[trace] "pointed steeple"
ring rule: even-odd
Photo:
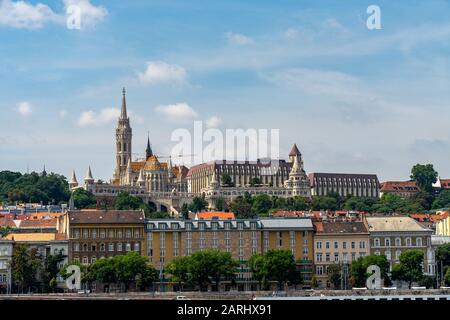
[[[44,163],[42,174],[42,176],[46,176],[47,174],[45,165]]]
[[[93,183],[94,181],[94,179],[92,175],[91,168],[89,165],[88,171],[87,171],[85,179],[84,179],[86,183]]]
[[[74,169],[72,172],[71,180],[70,178],[69,184],[70,188],[73,188],[78,186],[78,183],[75,173]]]
[[[153,156],[153,153],[151,147],[149,138],[149,134],[148,133],[148,138],[146,152],[146,159],[147,159],[152,156]]]
[[[123,87],[122,94],[122,98],[121,115],[121,119],[127,119],[127,115],[126,102],[126,92],[125,87]]]
[[[295,142],[289,154],[289,156],[294,156],[301,155],[301,154],[296,144]]]
[[[139,175],[137,182],[140,186],[144,184],[145,182],[143,175],[143,169],[141,169]]]

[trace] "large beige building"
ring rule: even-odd
[[[319,287],[331,287],[328,278],[328,267],[332,264],[340,265],[343,271],[349,275],[350,267],[351,263],[361,257],[370,255],[370,251],[369,232],[365,221],[318,221],[313,223],[315,228],[314,243],[314,256],[315,276],[318,281]]]
[[[147,254],[156,268],[161,270],[173,259],[180,256],[188,256],[199,250],[211,248],[230,252],[233,258],[241,262],[241,268],[237,278],[243,280],[245,276],[249,276],[249,271],[245,264],[252,255],[263,253],[272,249],[283,249],[290,250],[293,254],[302,274],[302,278],[306,284],[310,283],[312,274],[313,242],[313,226],[310,218],[299,218],[297,219],[277,219],[199,220],[147,220],[146,224],[147,238]],[[247,283],[255,290],[257,282],[247,278]],[[238,284],[243,288],[245,283]]]
[[[434,253],[432,247],[431,237],[433,231],[426,228],[410,217],[403,216],[401,217],[370,217],[366,218],[369,229],[371,246],[371,254],[380,255],[385,255],[392,267],[399,262],[399,258],[402,252],[412,249],[417,249],[423,251],[424,255],[424,273],[432,275],[435,274],[435,262]]]

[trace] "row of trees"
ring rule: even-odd
[[[390,264],[385,255],[373,255],[362,257],[352,262],[347,279],[350,287],[365,287],[367,278],[370,276],[367,272],[367,268],[371,265],[377,265],[380,269],[381,273],[381,277],[385,286],[390,286],[393,281],[403,281],[407,283],[410,289],[413,283],[430,288],[437,287],[436,277],[424,275],[423,271],[424,251],[414,249],[402,252],[399,258],[399,263],[394,266],[389,273]],[[443,281],[446,285],[450,285],[450,244],[444,244],[436,249],[437,273],[440,274],[440,269],[442,264]],[[342,287],[344,274],[342,270],[343,266],[338,264],[331,264],[328,269],[328,279],[335,289],[343,289]]]
[[[19,173],[21,172],[1,171],[0,174],[0,202],[8,203],[21,202],[30,202],[48,204],[52,204],[67,203],[70,197],[69,187],[66,179],[64,176],[52,173],[48,175],[45,171],[40,174],[35,172],[24,174]]]
[[[14,249],[10,264],[12,279],[13,291],[21,293],[30,291],[47,292],[55,292],[57,283],[56,280],[59,272],[59,265],[65,258],[64,254],[49,255],[44,258],[36,248],[29,248],[23,244],[17,244]]]

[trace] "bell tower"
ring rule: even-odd
[[[128,162],[132,160],[131,158],[132,152],[132,130],[130,124],[129,117],[127,116],[126,101],[126,93],[125,88],[123,88],[122,95],[122,99],[121,112],[116,130],[116,167],[114,177],[121,184],[123,183],[127,170]]]

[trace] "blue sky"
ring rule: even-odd
[[[450,1],[120,1],[80,0],[24,1],[0,0],[0,169],[19,170],[41,170],[44,163],[49,170],[68,175],[74,168],[80,181],[90,164],[95,178],[110,179],[114,166],[114,130],[123,86],[127,87],[127,101],[134,135],[133,152],[144,152],[148,130],[156,154],[168,154],[174,143],[170,141],[172,131],[179,127],[191,128],[193,119],[214,122],[213,126],[223,130],[230,128],[280,129],[280,155],[285,156],[295,141],[302,152],[307,172],[347,172],[376,173],[381,180],[408,179],[412,164],[432,162],[442,177],[450,177],[450,134],[448,130],[450,115]],[[64,12],[70,3],[82,6],[81,30],[71,30],[66,27]],[[367,30],[367,6],[377,4],[381,10],[382,30]],[[166,115],[171,106],[180,114],[171,118]]]

